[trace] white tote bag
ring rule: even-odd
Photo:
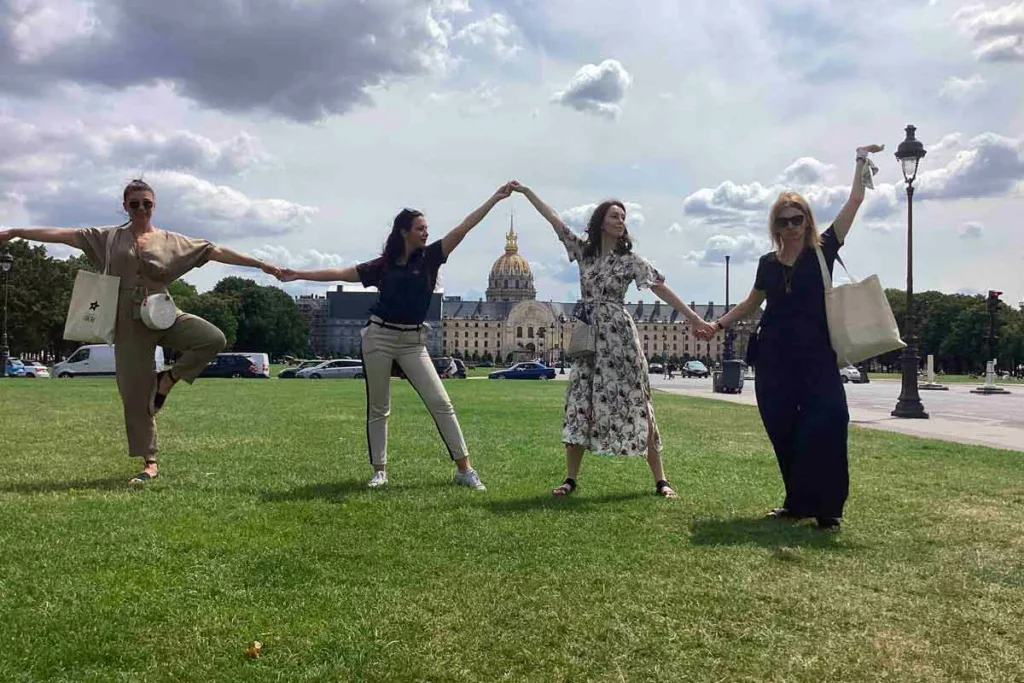
[[[899,330],[878,277],[874,274],[858,282],[850,274],[842,260],[836,257],[852,281],[848,284],[834,287],[821,248],[815,247],[824,285],[826,314],[831,344],[837,356],[839,366],[844,367],[907,346],[900,337]]]
[[[120,277],[108,275],[112,246],[117,230],[111,230],[107,236],[103,275],[83,270],[77,272],[68,312],[63,338],[72,341],[113,344],[117,312]]]

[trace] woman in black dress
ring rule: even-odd
[[[815,518],[820,529],[838,531],[849,487],[847,452],[848,409],[835,354],[830,344],[824,301],[824,284],[813,246],[820,245],[830,273],[865,195],[864,176],[868,153],[882,151],[880,144],[857,148],[855,177],[849,198],[829,228],[820,236],[808,201],[796,192],[782,192],[769,211],[769,230],[775,249],[760,258],[753,288],[747,298],[715,322],[721,330],[756,311],[766,299],[767,307],[751,342],[757,352],[753,362],[756,369],[755,391],[761,417],[777,458],[786,490],[783,505],[768,512],[769,516],[790,519]]]

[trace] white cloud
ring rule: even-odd
[[[963,8],[955,13],[953,21],[971,34],[977,47],[974,54],[978,60],[992,62],[1024,62],[1024,1],[1018,0],[994,9],[989,9],[982,5],[973,5]]]
[[[775,181],[780,184],[822,184],[830,174],[834,167],[823,163],[811,157],[802,157],[794,161]]]
[[[766,237],[759,237],[749,234],[729,235],[719,234],[709,237],[702,250],[689,252],[684,256],[684,260],[705,267],[724,266],[726,255],[730,256],[730,265],[738,265],[757,261],[761,255],[770,249],[770,245]]]
[[[483,19],[468,24],[455,33],[453,37],[453,41],[464,41],[474,46],[486,47],[502,60],[512,60],[524,49],[517,39],[518,30],[510,18],[503,14],[495,13]]]
[[[982,237],[983,231],[983,224],[976,221],[969,221],[960,226],[959,233],[959,237],[963,239],[977,239]]]
[[[464,100],[459,107],[459,112],[465,116],[480,116],[485,115],[499,108],[502,103],[498,88],[488,83],[481,83],[465,96]]]
[[[252,255],[279,266],[295,269],[307,270],[343,268],[351,262],[340,255],[322,252],[314,249],[304,249],[294,253],[285,246],[265,244],[251,250]]]
[[[554,94],[552,101],[583,112],[610,118],[618,118],[627,92],[632,83],[632,78],[616,59],[606,59],[598,65],[586,64],[577,71],[565,89]]]
[[[944,98],[952,100],[964,100],[982,88],[985,83],[985,79],[981,76],[976,74],[966,78],[961,78],[953,76],[946,80],[941,90],[940,95]]]

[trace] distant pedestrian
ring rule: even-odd
[[[847,452],[848,408],[835,353],[831,347],[825,310],[823,277],[814,249],[819,245],[830,273],[865,195],[864,172],[871,173],[867,153],[882,151],[881,144],[857,148],[855,174],[849,198],[828,229],[819,236],[813,213],[806,198],[794,192],[782,192],[769,211],[769,233],[775,249],[760,258],[753,288],[746,299],[716,321],[714,330],[723,329],[752,314],[767,299],[766,310],[751,340],[757,379],[755,387],[759,411],[777,458],[785,488],[783,506],[770,510],[769,516],[788,519],[815,518],[821,530],[839,530],[849,486]]]
[[[388,420],[390,413],[390,379],[392,365],[396,362],[424,401],[456,466],[454,482],[480,491],[486,488],[470,463],[468,451],[454,408],[426,348],[429,327],[424,323],[440,269],[452,252],[496,204],[510,195],[511,187],[507,183],[441,239],[428,244],[428,223],[421,211],[404,209],[396,216],[380,256],[370,261],[343,268],[305,271],[284,269],[279,277],[283,281],[301,280],[361,282],[363,286],[378,288],[378,298],[370,310],[371,317],[362,331],[362,351],[367,392],[367,436],[369,456],[374,473],[368,485],[374,488],[388,484],[387,466]]]

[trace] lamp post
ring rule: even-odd
[[[2,328],[0,328],[0,377],[7,377],[7,362],[9,355],[7,332],[7,308],[9,272],[11,270],[14,260],[10,254],[5,252],[0,255],[0,270],[3,274],[3,311]]]
[[[904,330],[904,339],[906,346],[901,356],[902,376],[902,387],[898,401],[891,415],[902,418],[928,418],[919,397],[917,376],[918,362],[914,324],[913,293],[913,214],[912,207],[914,190],[913,183],[916,177],[919,164],[926,154],[923,144],[915,138],[916,126],[908,125],[905,130],[906,138],[899,146],[895,155],[900,162],[905,180],[908,203],[906,316]]]
[[[724,346],[722,355],[723,361],[734,359],[734,332],[730,327],[725,330]],[[730,255],[725,255],[726,266],[725,293],[725,312],[729,312],[730,294]]]
[[[565,375],[566,356],[565,353],[565,343],[564,341],[566,324],[569,320],[563,312],[559,316],[559,349],[560,363],[559,374]]]

